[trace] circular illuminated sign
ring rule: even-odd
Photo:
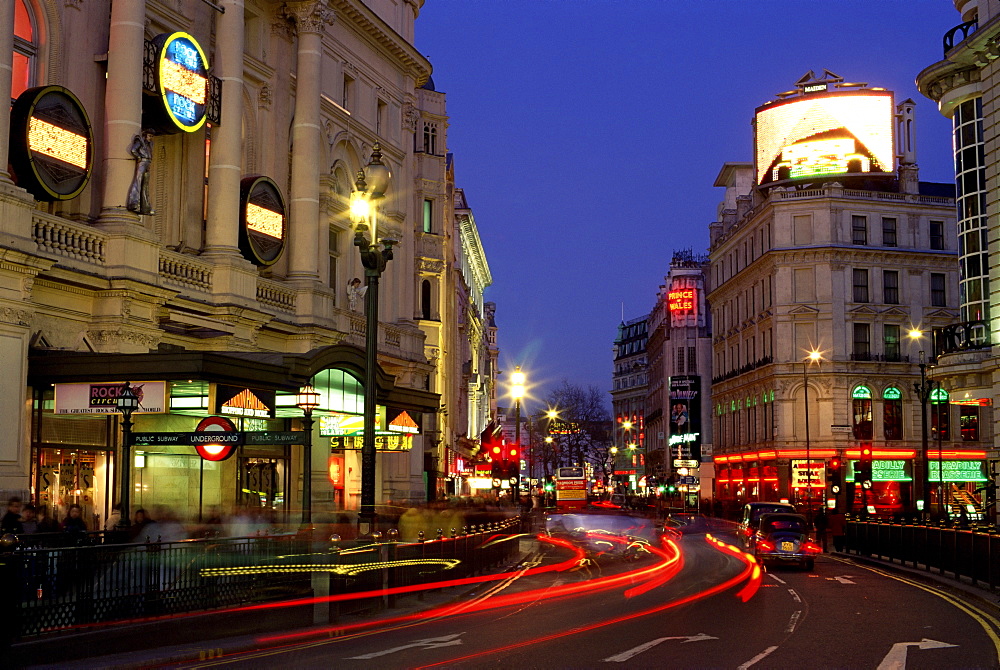
[[[161,122],[157,128],[165,132],[192,132],[197,130],[205,123],[209,90],[208,61],[198,42],[189,34],[182,32],[158,35],[153,41],[157,49],[156,72],[159,97],[158,116]]]
[[[240,435],[236,430],[235,424],[225,417],[211,416],[200,421],[196,428],[196,433],[203,433],[204,437],[198,435],[192,436],[195,447],[198,453],[203,459],[211,461],[222,461],[232,456],[239,442]]]
[[[287,221],[283,200],[277,185],[270,178],[262,176],[251,176],[241,180],[241,220],[239,245],[241,251],[246,259],[257,265],[268,266],[276,262],[283,251],[287,229]]]
[[[91,173],[93,157],[93,137],[89,119],[79,99],[68,90],[60,86],[46,86],[27,89],[17,98],[11,109],[10,144],[10,161],[16,183],[41,201],[67,200],[77,197],[85,188]]]

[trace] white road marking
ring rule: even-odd
[[[771,646],[766,649],[762,652],[737,668],[737,670],[746,670],[770,654],[778,648],[777,646]]]
[[[957,645],[936,641],[925,638],[918,642],[906,642],[894,644],[889,652],[878,666],[876,670],[904,670],[906,666],[907,654],[908,647],[915,646],[922,650],[952,647],[956,647]]]
[[[693,636],[683,636],[665,637],[656,639],[602,660],[606,662],[623,662],[658,645],[663,642],[669,640],[684,640],[684,643],[708,640],[717,638],[703,633]]]
[[[773,579],[779,583],[784,585],[788,583],[771,573],[767,573],[769,577]]]
[[[395,653],[409,649],[419,647],[426,649],[433,649],[441,647],[454,646],[463,644],[462,640],[456,639],[464,635],[464,632],[456,634],[434,638],[419,640],[409,644],[367,654],[349,658],[349,660],[367,660]]]
[[[786,633],[789,633],[793,632],[798,622],[802,612],[799,610],[793,613],[785,630]]]
[[[801,602],[801,599],[797,593],[794,589],[789,588],[788,590],[792,597],[796,602]]]
[[[848,575],[844,576],[840,576],[830,577],[826,579],[833,581],[836,581],[842,584],[855,584],[857,583],[851,580],[855,577]]]

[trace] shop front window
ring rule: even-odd
[[[931,439],[938,441],[946,441],[950,439],[949,430],[949,418],[950,406],[948,403],[948,393],[942,389],[937,389],[931,392],[931,406],[930,410],[931,420]]]

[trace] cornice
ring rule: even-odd
[[[432,68],[430,62],[402,37],[393,30],[370,9],[358,0],[330,0],[330,5],[337,13],[343,22],[355,26],[361,34],[393,56],[404,70],[413,77],[418,88],[424,85],[430,77]]]
[[[980,69],[1000,58],[1000,15],[979,26],[976,31],[948,52],[944,59],[926,68],[917,75],[916,81],[919,91],[931,100],[940,101],[944,95],[955,88],[980,81]]]

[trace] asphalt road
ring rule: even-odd
[[[270,639],[267,648],[182,667],[407,668],[439,667],[458,668],[556,668],[609,667],[622,662],[631,667],[670,668],[994,668],[1000,665],[1000,623],[989,610],[961,600],[939,588],[879,569],[861,566],[836,555],[820,557],[813,572],[775,567],[763,575],[758,592],[746,603],[736,596],[747,579],[714,594],[709,591],[745,572],[746,564],[736,555],[720,550],[701,535],[689,535],[678,541],[685,563],[678,574],[647,592],[624,594],[643,580],[639,577],[602,589],[600,580],[635,571],[655,561],[600,560],[573,572],[511,580],[502,587],[485,588],[469,600],[480,606],[516,594],[525,601],[503,607],[452,613],[382,629],[302,641]],[[560,588],[574,583],[596,586],[560,596]]]

